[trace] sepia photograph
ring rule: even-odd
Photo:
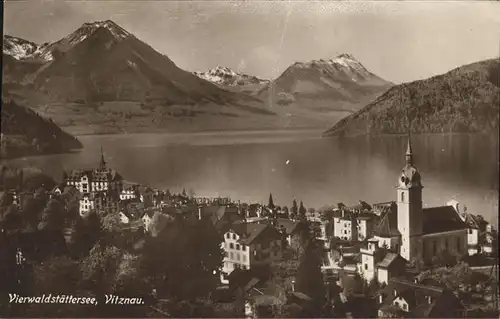
[[[311,1],[207,0],[203,1],[135,0],[3,0],[0,168],[0,318],[500,318],[498,269],[500,59],[500,1]]]

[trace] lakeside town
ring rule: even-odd
[[[394,168],[397,185],[393,199],[371,204],[361,200],[353,204],[337,203],[321,210],[309,209],[297,198],[290,207],[275,204],[271,193],[267,205],[236,201],[229,198],[204,198],[184,190],[179,194],[126,182],[124,176],[109,167],[102,150],[100,164],[93,170],[76,169],[64,173],[59,184],[41,172],[28,177],[23,170],[2,167],[1,240],[3,296],[0,305],[1,315],[28,317],[36,312],[46,316],[56,316],[69,311],[70,316],[116,316],[265,318],[274,317],[396,318],[409,317],[498,317],[498,275],[497,230],[481,216],[470,213],[454,199],[438,207],[423,207],[422,191],[425,178],[416,167],[409,139],[404,166],[400,173]],[[92,305],[53,308],[42,304],[19,305],[9,302],[7,294],[26,296],[66,294],[99,298],[113,294],[126,299],[142,298],[142,305],[112,306],[106,301]]]

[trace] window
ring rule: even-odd
[[[236,234],[233,233],[232,237],[235,241],[236,239]]]
[[[230,249],[234,249],[234,244],[233,243],[229,243],[229,245]]]
[[[233,252],[230,252],[230,259],[234,259],[234,255]]]
[[[472,228],[471,230],[470,228],[468,231],[469,234],[472,234],[473,232]]]
[[[404,202],[404,192],[402,192],[401,195],[401,202]]]
[[[246,262],[246,255],[242,254],[242,261],[245,262]]]
[[[368,264],[365,263],[364,266],[365,270],[368,270]]]
[[[230,233],[227,233],[226,236],[227,239],[230,239]]]
[[[238,253],[236,253],[236,260],[240,261],[240,254]]]
[[[236,244],[236,250],[239,250],[240,249],[240,245],[238,244]]]
[[[403,309],[406,311],[408,307],[407,308],[407,304],[403,304]]]
[[[245,245],[241,245],[241,250],[244,251],[245,251],[246,247]]]

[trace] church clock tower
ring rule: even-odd
[[[422,243],[421,239],[422,231],[422,217],[423,213],[422,202],[422,191],[423,187],[421,183],[421,177],[418,170],[414,165],[411,143],[409,138],[406,154],[406,164],[403,168],[398,181],[397,192],[397,223],[398,229],[401,235],[400,252],[399,252],[402,257],[409,261],[415,258],[421,257],[422,251]]]

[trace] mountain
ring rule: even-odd
[[[346,136],[407,133],[408,129],[408,117],[411,123],[411,132],[420,133],[449,132],[498,132],[500,84],[500,64],[498,59],[492,59],[478,62],[456,68],[444,74],[421,80],[394,86],[385,93],[359,111],[339,121],[330,129],[323,134],[327,136]]]
[[[224,87],[240,87],[248,85],[252,85],[265,84],[269,83],[269,80],[265,80],[249,75],[236,72],[226,67],[220,67],[220,66],[209,70],[205,72],[194,72],[195,75],[203,79]]]
[[[38,51],[39,45],[21,38],[5,35],[3,39],[3,54],[11,57],[16,60],[20,60],[29,59],[33,57],[36,53]]]
[[[360,102],[382,93],[392,84],[380,78],[369,71],[350,54],[342,54],[333,59],[325,60],[315,60],[307,62],[296,62],[285,70],[278,78],[267,85],[260,93],[272,102],[283,105],[291,104],[295,102],[300,104],[301,100],[307,103],[318,102],[326,102],[331,110],[344,110],[351,111],[355,110]]]
[[[75,134],[128,132],[166,129],[170,130],[216,128],[225,129],[231,125],[236,127],[259,126],[264,122],[275,122],[275,113],[265,108],[261,100],[238,91],[228,90],[181,69],[165,55],[161,54],[112,21],[108,20],[87,23],[58,41],[38,46],[32,43],[28,49],[28,43],[20,60],[12,54],[17,50],[4,51],[4,87],[8,88],[14,100],[24,105],[28,105],[44,116],[53,118],[55,122]]]
[[[263,87],[257,95],[275,112],[289,118],[291,122],[306,118],[313,122],[316,127],[328,128],[333,123],[356,111],[387,90],[392,84],[370,72],[350,54],[342,54],[332,59],[324,60],[314,60],[306,62],[297,62],[288,67],[278,78]]]
[[[35,88],[58,100],[81,102],[88,104],[105,101],[135,101],[158,100],[168,104],[185,104],[211,101],[219,103],[225,103],[237,97],[233,94],[223,90],[213,84],[179,68],[167,57],[159,53],[110,20],[91,23],[87,23],[68,36],[53,44],[46,46],[52,56],[52,61],[38,71],[32,82]]]
[[[40,154],[44,154],[64,152],[74,149],[82,148],[82,144],[74,137],[65,132],[50,120],[45,119],[41,117],[29,108],[19,105],[12,100],[6,97],[2,97],[1,118],[1,142],[0,153],[2,158]]]

